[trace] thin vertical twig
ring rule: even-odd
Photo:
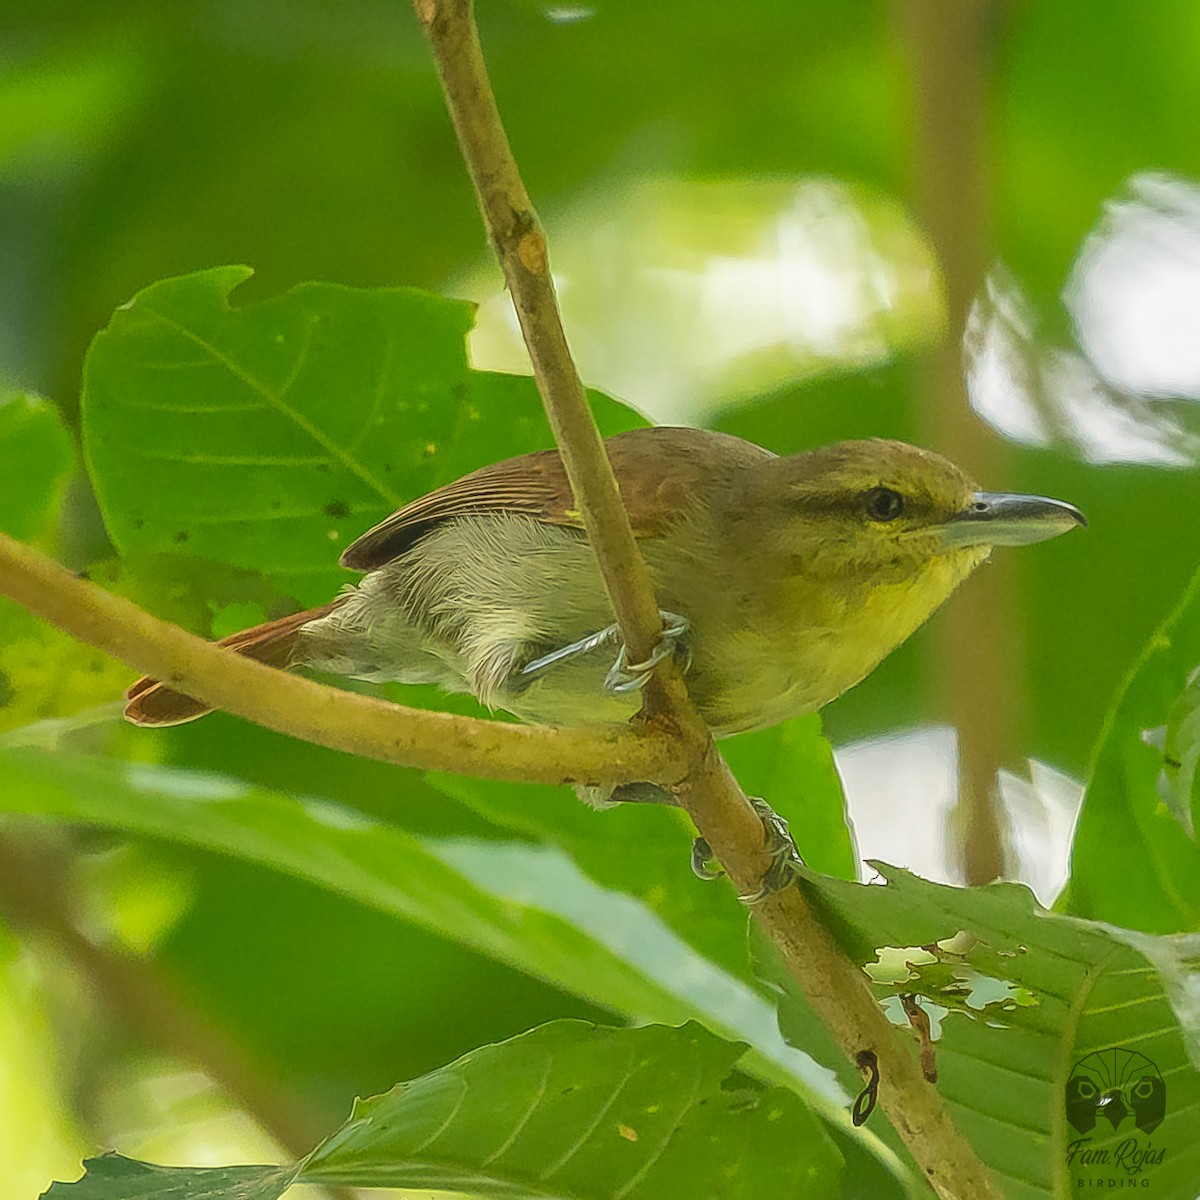
[[[574,493],[623,633],[626,612],[649,639],[629,649],[648,649],[658,635],[657,606],[570,354],[550,278],[546,243],[521,180],[492,92],[469,0],[414,0],[414,8],[427,32],[466,166],[474,185],[483,218],[512,294],[541,394],[569,471]],[[867,986],[863,972],[840,952],[800,888],[791,887],[769,895],[753,910],[812,1005],[854,1063],[864,1053],[873,1053],[879,1065],[879,1100],[932,1187],[941,1197],[963,1200],[1001,1200],[999,1192],[975,1152],[954,1127],[935,1089],[925,1081],[915,1057],[902,1045]],[[767,864],[762,827],[691,704],[678,676],[670,671],[649,685],[657,690],[658,712],[691,748],[697,766],[675,793],[741,893],[757,890]]]
[[[450,113],[492,245],[502,267],[546,407],[546,411],[575,494],[589,497],[582,515],[589,540],[612,570],[605,574],[605,586],[624,641],[635,661],[646,660],[661,635],[661,624],[645,565],[638,551],[617,484],[566,340],[549,265],[546,239],[512,155],[488,79],[468,0],[416,0],[415,9],[437,50],[436,61]]]

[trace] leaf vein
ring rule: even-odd
[[[1169,1003],[1161,991],[1158,994],[1147,995],[1130,1000],[1121,1001],[1106,1005],[1093,1007],[1085,1007],[1082,1016],[1089,1017],[1098,1014],[1113,1012],[1151,1003],[1158,1003],[1169,1007]]]
[[[535,1095],[531,1099],[525,1112],[518,1120],[508,1137],[491,1155],[481,1161],[480,1166],[485,1167],[493,1163],[509,1150],[534,1114],[543,1099],[552,1068],[552,1061],[547,1054],[543,1067],[542,1075]]]
[[[611,1200],[622,1200],[647,1174],[652,1167],[661,1159],[672,1139],[680,1128],[685,1117],[695,1104],[699,1091],[701,1076],[700,1063],[693,1061],[693,1083],[691,1092],[685,1104],[667,1130],[657,1146],[642,1165],[627,1181],[623,1186],[612,1194]]]
[[[633,1071],[631,1067],[618,1082],[608,1098],[598,1111],[594,1119],[572,1145],[568,1147],[558,1160],[546,1167],[539,1176],[539,1181],[544,1181],[560,1171],[573,1156],[578,1153],[591,1137],[605,1116],[610,1111],[618,1096],[632,1077]]]
[[[277,466],[286,467],[312,465],[327,465],[330,461],[327,456],[303,455],[282,455],[268,456],[246,455],[215,455],[197,452],[175,452],[156,450],[142,450],[141,456],[150,460],[209,466]]]
[[[269,406],[258,401],[234,403],[188,404],[146,402],[126,397],[121,400],[121,407],[137,411],[160,412],[175,415],[213,415],[254,411],[267,411]]]
[[[442,1123],[424,1141],[408,1150],[405,1157],[411,1157],[424,1151],[441,1137],[454,1121],[462,1107],[469,1091],[468,1082],[459,1075],[455,1077],[459,1085],[459,1092],[449,1112]]]
[[[183,337],[199,346],[233,375],[264,398],[268,403],[288,418],[349,471],[366,483],[394,507],[399,507],[400,499],[358,460],[354,458],[303,414],[215,346],[183,325],[162,313],[151,309],[152,315]]]
[[[373,427],[376,418],[379,414],[382,407],[384,392],[391,367],[394,349],[394,338],[390,336],[386,339],[383,362],[380,367],[377,384],[372,397],[370,411],[362,422],[357,435],[346,445],[347,452],[355,451]]]

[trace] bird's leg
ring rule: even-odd
[[[549,668],[564,661],[585,655],[602,646],[609,645],[619,646],[616,660],[605,677],[605,689],[614,693],[622,693],[642,688],[655,667],[673,654],[679,655],[685,672],[690,664],[690,649],[684,640],[690,626],[685,617],[659,610],[664,625],[662,635],[646,660],[640,663],[629,664],[626,646],[621,642],[619,627],[614,624],[577,641],[534,659],[522,667],[519,674],[526,678],[540,674]]]
[[[757,904],[768,896],[789,886],[796,879],[796,868],[803,864],[788,825],[765,801],[757,797],[747,797],[763,825],[765,845],[771,861],[756,891],[737,897],[744,903],[750,905]],[[720,877],[721,871],[713,866],[713,853],[706,839],[698,836],[693,843],[692,856],[692,870],[700,879],[710,880]]]
[[[614,624],[577,641],[561,647],[530,661],[521,668],[519,674],[525,677],[535,676],[542,673],[550,667],[566,660],[584,655],[601,646],[620,644],[619,627]]]

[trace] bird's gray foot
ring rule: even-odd
[[[756,891],[737,897],[744,903],[750,905],[757,904],[770,895],[791,885],[797,878],[796,868],[804,865],[786,821],[782,818],[761,798],[750,796],[750,802],[763,823],[765,843],[771,861]]]
[[[614,624],[575,642],[556,649],[525,664],[518,673],[525,679],[535,676],[564,661],[585,655],[605,645],[619,646],[616,660],[606,676],[605,687],[609,692],[622,693],[642,688],[653,669],[672,654],[679,655],[685,672],[690,664],[690,650],[684,640],[689,630],[689,623],[683,616],[660,610],[663,623],[662,636],[647,659],[641,663],[629,663],[627,651],[621,640],[618,626]]]
[[[757,797],[748,797],[763,825],[765,842],[771,861],[756,892],[739,896],[739,900],[750,905],[756,904],[773,893],[789,886],[796,879],[796,868],[803,864],[786,821],[775,813],[765,801]],[[716,864],[711,847],[705,838],[697,837],[693,843],[691,859],[692,870],[699,878],[708,881],[718,878],[723,872]]]
[[[606,676],[605,689],[613,693],[623,693],[643,688],[655,667],[672,655],[680,656],[682,669],[686,672],[690,664],[691,654],[685,639],[690,627],[687,618],[660,609],[663,626],[662,635],[645,661],[638,663],[629,663],[627,648],[621,643],[616,660]]]

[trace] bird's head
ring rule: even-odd
[[[763,552],[763,572],[777,584],[775,605],[792,609],[798,621],[816,620],[848,649],[844,675],[862,673],[913,632],[997,546],[1024,545],[1051,538],[1086,522],[1079,510],[1061,501],[1038,496],[983,492],[961,469],[935,453],[896,441],[875,439],[846,442],[763,463],[744,513]]]
[[[891,583],[918,580],[931,566],[948,567],[962,578],[987,558],[994,546],[1029,544],[1051,538],[1086,522],[1081,512],[1070,504],[1046,497],[981,491],[963,471],[938,454],[897,441],[873,439],[840,443],[798,455],[772,460],[762,472],[758,504],[776,510],[763,524],[776,529],[775,547],[794,556],[797,570]]]

